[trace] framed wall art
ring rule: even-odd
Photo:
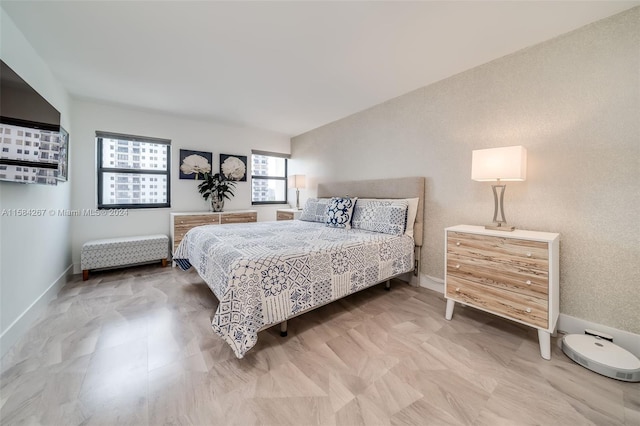
[[[247,181],[247,156],[220,154],[220,173],[229,180],[234,181]]]
[[[212,169],[212,153],[208,152],[180,149],[179,153],[180,157],[179,178],[182,179],[190,179],[194,180],[203,178],[204,173],[211,173]]]

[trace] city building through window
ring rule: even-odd
[[[287,164],[288,154],[284,154],[260,151],[253,150],[251,158],[252,182],[252,205],[265,204],[287,204]]]
[[[116,134],[104,132],[96,132],[98,155],[98,208],[145,208],[170,207],[170,140],[136,136]],[[147,150],[156,154],[152,157],[140,157],[140,152]]]

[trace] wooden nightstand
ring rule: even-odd
[[[538,334],[541,356],[545,359],[550,359],[550,337],[555,330],[559,312],[559,234],[518,230],[510,232],[487,230],[480,226],[459,225],[445,229],[445,297],[447,301],[445,319],[451,320],[456,302],[482,310],[538,329]]]
[[[299,219],[302,210],[292,209],[278,209],[276,213],[277,213],[277,219],[278,221],[283,220],[290,220]]]

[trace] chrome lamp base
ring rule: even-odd
[[[493,185],[492,186],[493,193],[494,197],[494,209],[493,224],[485,225],[485,229],[496,230],[510,232],[514,231],[515,227],[507,224],[505,218],[503,204],[504,192],[506,188],[506,184],[500,184],[499,178],[497,184]]]
[[[515,226],[512,226],[502,222],[497,223],[485,225],[485,229],[502,231],[511,232],[515,230]]]

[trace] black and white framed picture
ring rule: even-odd
[[[220,154],[220,173],[228,179],[226,180],[235,181],[247,181],[247,156]]]
[[[204,173],[211,173],[212,169],[212,153],[200,151],[180,149],[179,153],[180,157],[179,178],[182,179],[190,179],[194,180],[203,178]]]
[[[58,169],[56,172],[56,179],[59,181],[67,181],[68,177],[68,158],[69,136],[68,132],[64,128],[60,127],[59,154],[59,160]]]

